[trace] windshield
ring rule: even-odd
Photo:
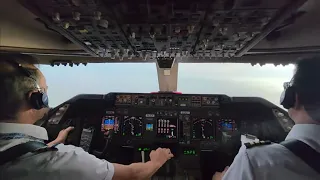
[[[283,66],[266,65],[262,66],[252,66],[249,64],[207,63],[200,64],[186,63],[179,63],[178,86],[178,91],[184,93],[205,94],[225,94],[229,96],[244,96],[248,97],[252,96],[264,98],[273,103],[279,106],[279,98],[283,88],[283,82],[290,80],[294,67],[293,65]],[[46,65],[41,65],[40,68],[46,77],[49,88],[48,92],[50,99],[50,106],[54,107],[60,104],[78,94],[106,94],[110,92],[140,92],[147,93],[160,90],[159,89],[156,65],[153,63],[107,63],[103,64],[89,64],[86,66],[81,65],[76,67],[60,66],[53,67]]]

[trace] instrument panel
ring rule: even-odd
[[[252,135],[262,140],[270,140],[274,142],[279,142],[283,140],[293,125],[293,121],[290,119],[285,111],[273,104],[261,98],[249,97],[229,97],[225,95],[160,93],[111,93],[104,95],[79,95],[64,103],[57,107],[56,113],[48,120],[49,128],[47,128],[50,137],[56,137],[60,130],[55,131],[56,135],[51,135],[50,126],[55,127],[61,125],[64,127],[72,125],[79,134],[79,138],[74,140],[73,144],[81,147],[88,152],[99,156],[107,152],[109,158],[116,156],[107,150],[110,145],[119,159],[123,157],[119,152],[124,149],[131,152],[133,150],[134,162],[141,162],[141,150],[147,153],[156,148],[161,147],[170,148],[180,162],[180,166],[185,169],[200,169],[200,157],[207,153],[208,151],[221,152],[228,154],[236,154],[241,146],[240,136],[246,134]],[[83,131],[78,131],[76,127],[81,127]]]
[[[114,118],[111,120],[103,121],[101,129],[107,130],[110,129],[110,125],[115,123],[117,143],[124,146],[133,146],[141,144],[151,144],[156,142],[167,143],[175,143],[187,145],[204,142],[219,142],[223,132],[236,134],[237,130],[237,121],[233,119],[226,119],[221,112],[221,108],[231,102],[231,98],[224,95],[189,95],[170,93],[152,93],[148,94],[124,93],[117,93],[114,97],[113,106],[107,109],[103,120],[109,117]]]
[[[193,147],[196,146],[206,149],[211,149],[214,147],[218,147],[224,144],[233,143],[235,139],[240,139],[240,134],[252,134],[270,139],[268,135],[261,134],[259,128],[263,128],[261,124],[268,120],[268,124],[273,124],[276,128],[271,127],[278,132],[283,131],[282,127],[274,123],[275,118],[272,108],[278,108],[271,103],[267,101],[259,99],[253,100],[240,99],[240,102],[236,99],[223,95],[164,93],[112,93],[112,96],[108,96],[110,105],[104,111],[101,128],[104,134],[109,129],[114,128],[115,138],[114,142],[121,146],[132,147],[149,144],[165,143],[170,144],[176,144]],[[285,134],[281,132],[281,137],[285,137]]]
[[[82,95],[72,99],[74,102],[69,101],[59,106],[58,111],[48,121],[49,126],[58,126],[63,123],[71,121],[76,122],[74,119],[83,119],[83,126],[89,128],[90,132],[108,137],[111,129],[113,133],[113,143],[123,147],[141,147],[142,145],[167,144],[172,144],[186,147],[210,150],[231,143],[240,142],[240,134],[251,134],[261,139],[266,139],[278,142],[284,138],[293,125],[292,119],[288,118],[287,113],[271,103],[261,98],[247,98],[229,97],[225,95],[158,93],[111,93],[106,95]],[[76,98],[83,99],[78,101]]]

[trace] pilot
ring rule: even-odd
[[[320,146],[320,82],[320,57],[315,57],[301,60],[296,65],[296,69],[293,77],[290,83],[285,83],[285,89],[281,99],[281,103],[288,111],[289,116],[296,123],[286,137],[285,141],[279,144],[273,143],[263,143],[247,144],[241,147],[231,166],[222,172],[216,172],[212,179],[217,180],[273,180],[281,180],[288,179],[292,180],[313,179],[320,179],[319,167],[311,166],[313,165],[303,157],[310,156],[309,152],[315,152],[319,158]],[[295,142],[294,146],[297,146],[296,142],[300,142],[298,149],[303,145],[303,149],[308,149],[308,151],[303,150],[296,154],[297,147],[292,152],[292,145],[290,149],[281,144],[288,142]],[[310,159],[315,158],[315,155]]]
[[[140,179],[148,179],[168,160],[173,157],[171,150],[159,148],[150,153],[150,161],[143,163],[135,163],[128,165],[124,165],[113,163],[99,159],[92,155],[86,152],[81,148],[70,145],[58,144],[65,140],[68,133],[73,128],[68,128],[59,133],[57,139],[47,145],[56,147],[57,151],[46,151],[39,153],[28,153],[23,155],[12,161],[4,163],[0,166],[0,179],[50,179],[105,180]],[[44,116],[46,99],[42,97],[43,105],[36,100],[39,93],[46,93],[47,89],[46,80],[40,70],[35,66],[36,60],[30,56],[18,54],[0,54],[0,82],[1,86],[0,91],[0,154],[9,149],[27,142],[35,141],[38,142],[43,142],[48,139],[47,130],[33,124]]]

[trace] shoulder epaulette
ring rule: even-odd
[[[271,141],[267,140],[268,141],[260,141],[254,142],[250,142],[243,144],[245,145],[247,149],[254,147],[265,145],[267,145],[271,144]]]

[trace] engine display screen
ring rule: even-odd
[[[176,139],[177,137],[177,119],[175,118],[161,118],[157,119],[157,137],[169,139]]]

